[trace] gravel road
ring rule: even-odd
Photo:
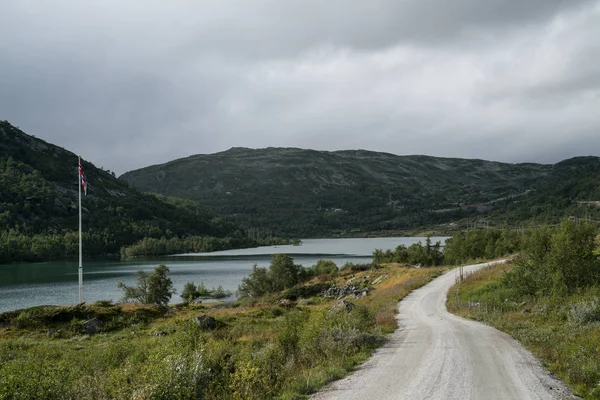
[[[335,382],[313,396],[312,400],[419,399],[443,400],[460,399],[504,400],[511,399],[575,399],[568,388],[542,368],[533,356],[508,335],[486,325],[461,318],[447,312],[445,305],[446,295],[450,287],[454,284],[457,271],[452,270],[412,293],[399,304],[399,327],[386,345],[378,350],[371,359],[350,376]],[[482,264],[465,267],[465,273],[473,271],[489,264]]]

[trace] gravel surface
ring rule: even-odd
[[[384,347],[380,348],[369,361],[348,377],[332,383],[310,398],[318,400],[408,399],[412,400],[483,399],[487,400],[528,399],[576,399],[568,388],[545,370],[534,357],[510,336],[484,324],[461,318],[447,312],[445,305],[446,294],[455,281],[457,270],[451,270],[427,285],[415,291],[399,303],[399,327]],[[479,269],[488,263],[465,267],[465,273]]]

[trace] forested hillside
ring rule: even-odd
[[[6,121],[0,121],[0,262],[44,260],[74,256],[78,253],[77,156],[69,151],[26,134]],[[83,208],[84,253],[88,256],[95,255],[118,254],[122,246],[132,244],[144,238],[183,237],[198,235],[221,238],[232,237],[223,244],[219,241],[211,241],[216,245],[222,244],[227,247],[253,244],[234,224],[227,222],[200,208],[190,201],[163,198],[153,195],[141,193],[109,172],[98,168],[84,160],[83,168],[88,178],[88,196],[82,200]]]
[[[535,222],[554,223],[569,215],[597,215],[599,208],[576,203],[580,201],[600,200],[600,159],[593,157],[576,158],[553,165],[531,164],[511,164],[478,160],[440,158],[425,156],[403,156],[359,150],[330,152],[287,148],[260,149],[234,148],[217,154],[198,155],[125,173],[122,178],[143,191],[192,199],[247,228],[268,229],[279,235],[311,236],[372,231],[425,228],[436,226],[450,230],[466,226],[466,221],[487,218],[485,223],[497,226]]]

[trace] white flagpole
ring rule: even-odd
[[[83,303],[83,278],[82,255],[82,221],[81,200],[81,188],[82,184],[81,179],[82,179],[80,169],[81,163],[81,159],[79,156],[78,173],[78,179],[79,215],[79,303]]]

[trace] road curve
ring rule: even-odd
[[[376,351],[372,358],[354,373],[329,385],[311,398],[317,400],[408,399],[412,400],[483,399],[487,400],[528,399],[575,399],[568,388],[542,368],[535,358],[510,336],[484,324],[458,317],[448,312],[445,305],[447,291],[454,284],[457,271],[452,270],[412,293],[399,303],[399,326],[385,346]],[[470,272],[490,264],[481,264],[465,267],[465,272]]]

